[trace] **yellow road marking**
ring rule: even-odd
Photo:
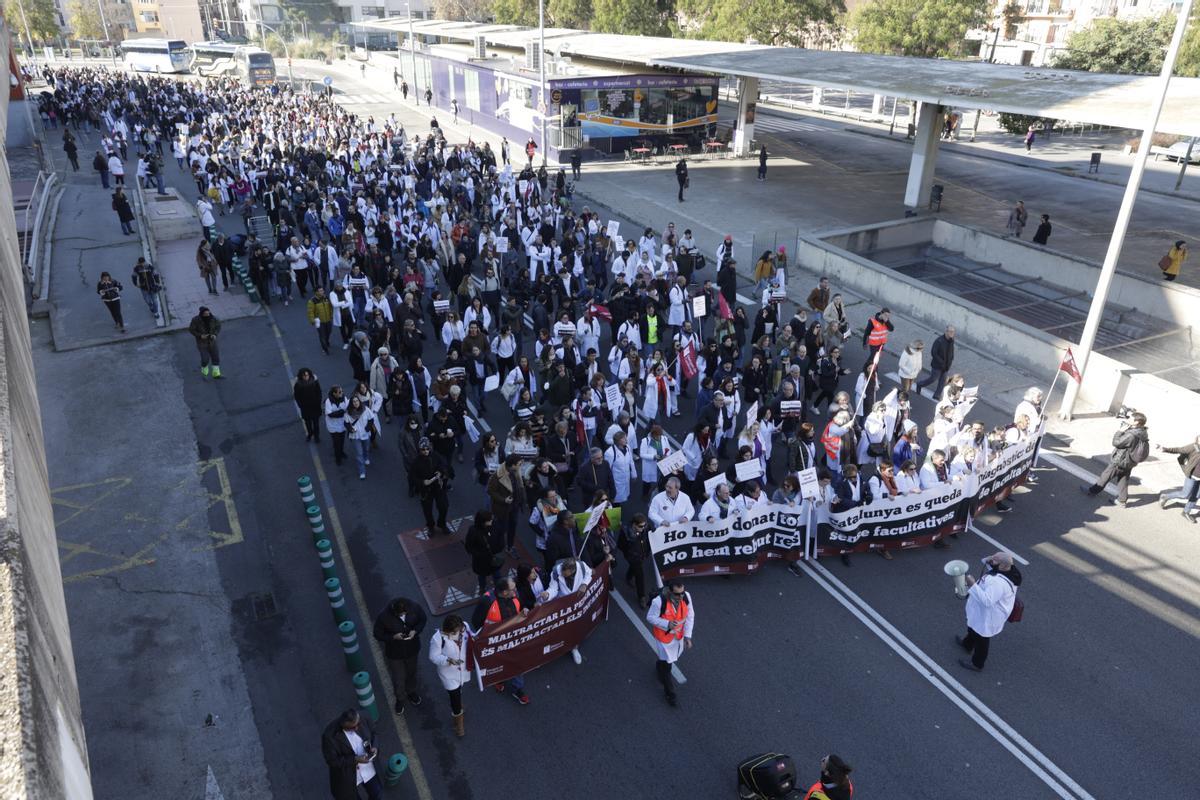
[[[370,646],[379,686],[375,686],[376,692],[382,687],[387,704],[381,712],[392,718],[409,763],[409,772],[420,800],[434,800],[406,720],[392,713],[396,698],[388,676],[384,655],[379,643],[367,628],[371,619],[355,566],[348,548],[347,540],[335,507],[322,507],[323,513],[328,519],[332,537],[337,545],[339,557],[344,565],[346,581],[349,585],[352,597],[360,610],[364,630],[360,632],[360,638],[365,638]],[[315,444],[309,443],[309,451],[315,476],[324,494],[331,497],[332,493]],[[274,320],[272,311],[268,308],[266,312],[284,364],[290,379],[294,379],[290,366],[290,359],[280,331]]]

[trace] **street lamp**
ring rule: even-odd
[[[410,51],[413,73],[413,83],[414,99],[419,104],[418,94],[419,96],[417,77],[417,64],[415,54],[415,37],[412,12],[410,3],[406,1],[405,5],[408,16]]]
[[[289,83],[294,89],[294,82],[292,68],[292,61],[286,41],[279,29],[262,22],[260,14],[260,19],[255,22],[258,26],[278,35],[282,46],[283,46],[288,65],[288,75]],[[218,18],[214,21],[237,24],[240,21],[224,18]]]
[[[541,119],[541,150],[543,165],[547,161],[546,138],[546,116],[549,109],[547,103],[545,73],[544,8],[545,0],[539,0],[539,60],[540,88],[539,108]]]

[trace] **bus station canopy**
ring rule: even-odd
[[[557,54],[597,61],[756,79],[877,94],[953,107],[1015,113],[1125,128],[1141,128],[1156,91],[1156,76],[1097,73],[962,61],[879,55],[685,39],[633,36],[553,28],[545,30],[546,50]],[[538,28],[436,20],[412,20],[414,33],[470,43],[480,35],[493,47],[520,48],[538,40]],[[1157,132],[1200,137],[1200,78],[1173,78]],[[407,34],[409,21],[407,17],[359,23],[364,28]]]

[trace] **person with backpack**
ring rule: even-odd
[[[1002,631],[1006,622],[1016,622],[1020,620],[1018,608],[1017,590],[1023,579],[1014,563],[1011,553],[1001,551],[983,559],[984,571],[978,579],[970,575],[965,576],[968,592],[965,610],[968,630],[965,637],[955,636],[956,643],[971,655],[970,659],[962,658],[958,661],[964,668],[977,672],[982,671],[989,653],[990,641]]]
[[[1146,415],[1136,411],[1131,413],[1114,435],[1112,441],[1113,451],[1108,465],[1092,485],[1081,485],[1080,490],[1090,496],[1098,495],[1109,482],[1116,481],[1118,493],[1113,503],[1124,508],[1128,500],[1128,484],[1133,468],[1148,458],[1150,450]]]
[[[684,583],[680,578],[669,579],[661,593],[652,600],[646,615],[647,622],[652,626],[657,656],[656,671],[658,679],[664,686],[666,700],[671,707],[678,706],[671,669],[673,663],[681,657],[684,651],[691,648],[694,622],[694,607],[690,596],[685,589]]]
[[[132,271],[132,283],[139,289],[153,316],[158,317],[158,294],[163,288],[161,276],[157,272],[154,266],[143,257],[139,257]]]

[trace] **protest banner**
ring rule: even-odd
[[[971,508],[971,515],[976,516],[995,503],[1007,499],[1015,487],[1025,482],[1036,457],[1040,438],[1031,438],[1023,442],[1008,446],[978,475],[979,488],[975,495]]]
[[[658,575],[664,579],[682,576],[753,573],[767,560],[773,558],[800,558],[805,544],[807,506],[797,508],[778,504],[765,504],[743,512],[729,519],[710,522],[696,521],[659,526],[650,532],[649,541]]]
[[[951,482],[913,494],[902,495],[896,498],[875,498],[872,502],[844,511],[831,510],[819,516],[816,532],[818,555],[835,555],[879,549],[899,549],[926,546],[950,534],[965,531],[970,502],[978,485],[972,475],[966,480]]]
[[[608,598],[607,581],[610,566],[605,561],[593,571],[592,578],[583,591],[556,598],[531,610],[528,616],[519,615],[493,624],[486,624],[469,639],[469,651],[476,670],[480,689],[503,683],[553,661],[580,645],[607,617]]]

